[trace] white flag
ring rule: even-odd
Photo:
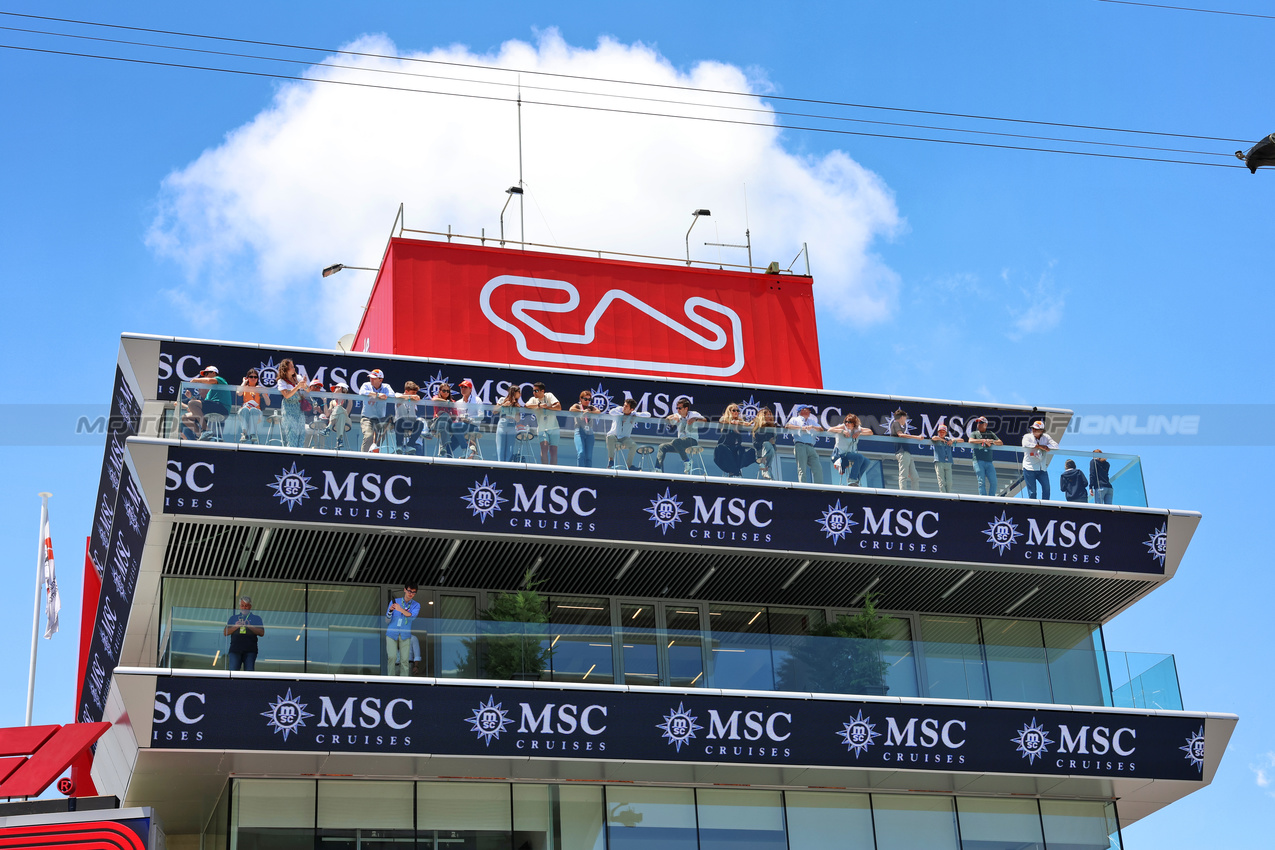
[[[58,620],[61,606],[60,597],[55,573],[54,556],[51,540],[47,507],[47,503],[43,506],[40,532],[41,540],[41,575],[46,594],[46,630],[44,636],[47,640],[60,629]]]

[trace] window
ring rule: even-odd
[[[1080,705],[1104,705],[1104,691],[1099,666],[1103,661],[1094,640],[1101,636],[1096,625],[1046,622],[1042,623],[1053,702]]]
[[[379,589],[374,587],[311,584],[308,588],[309,600],[307,648],[308,672],[362,675],[379,675],[382,671],[381,661],[385,622]]]
[[[868,794],[816,792],[786,792],[785,796],[787,823],[790,847],[805,850],[871,850],[875,847],[871,804]]]
[[[312,780],[234,780],[233,822],[231,850],[310,850],[314,845],[316,782]]]
[[[510,786],[506,784],[447,782],[417,782],[417,821],[418,839],[444,846],[461,846],[475,850],[508,850],[511,827],[511,809]]]
[[[696,792],[698,815],[699,850],[789,850],[785,830],[783,801],[780,791],[701,789]]]
[[[948,798],[918,795],[872,795],[872,801],[878,846],[892,850],[959,850],[956,819],[952,800]]]
[[[163,583],[159,664],[163,666],[188,669],[225,669],[227,639],[223,636],[227,620],[235,610],[233,581],[213,579],[166,578]]]
[[[712,687],[753,690],[771,690],[775,688],[767,611],[763,606],[714,605],[709,608],[709,625],[710,631],[709,658],[710,668],[709,683]]]
[[[667,788],[619,787],[610,786],[606,790],[608,849],[613,850],[698,850],[695,797],[693,789]]]
[[[1002,619],[982,619],[992,700],[1004,701],[1033,702],[1047,703],[1053,701],[1041,625],[1039,621]]]
[[[1042,801],[1040,805],[1046,846],[1051,850],[1120,850],[1121,844],[1114,806],[1110,803],[1079,801]]]
[[[306,585],[282,582],[236,581],[231,601],[236,607],[241,596],[249,596],[252,601],[251,613],[261,617],[264,633],[257,641],[258,652],[255,669],[259,671],[288,673],[305,672],[306,634],[305,626],[307,601]]]
[[[605,850],[603,791],[601,787],[514,784],[513,789],[513,846],[522,850]]]
[[[988,695],[977,619],[946,616],[921,616],[922,650],[924,654],[924,682],[926,693],[929,697],[986,700]]]
[[[584,682],[592,684],[608,684],[614,682],[609,600],[603,598],[555,596],[549,599],[549,636],[551,652],[550,661],[553,681]]]
[[[1045,850],[1039,809],[1035,800],[1023,800],[984,798],[959,798],[957,802],[962,846],[963,850]]]
[[[394,850],[414,840],[413,783],[409,781],[322,780],[318,783],[317,810],[318,842],[326,850]]]

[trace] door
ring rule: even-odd
[[[618,602],[616,663],[625,684],[654,686],[705,687],[704,634],[706,613],[703,603],[680,603],[665,601],[622,601]]]

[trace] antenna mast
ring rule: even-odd
[[[521,119],[521,93],[520,74],[518,78],[517,109],[518,138],[519,176],[518,186],[525,190],[523,176],[522,126]],[[519,197],[520,211],[520,241],[522,249],[525,250],[525,191]]]

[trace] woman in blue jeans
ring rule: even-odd
[[[521,386],[516,382],[511,380],[507,394],[497,402],[498,414],[496,433],[497,460],[507,462],[511,461],[516,441],[517,430],[522,412]]]
[[[853,414],[847,414],[842,424],[831,427],[829,431],[835,434],[835,445],[832,460],[833,469],[840,473],[848,472],[847,483],[856,487],[867,466],[868,461],[863,455],[857,452],[857,444],[860,436],[871,436],[873,432],[869,428],[861,427],[859,418]]]
[[[592,418],[589,414],[599,414],[603,412],[593,405],[591,391],[585,390],[580,393],[579,402],[571,407],[570,411],[578,414],[574,418],[574,440],[577,453],[577,467],[591,467],[595,440],[595,425],[599,421]]]

